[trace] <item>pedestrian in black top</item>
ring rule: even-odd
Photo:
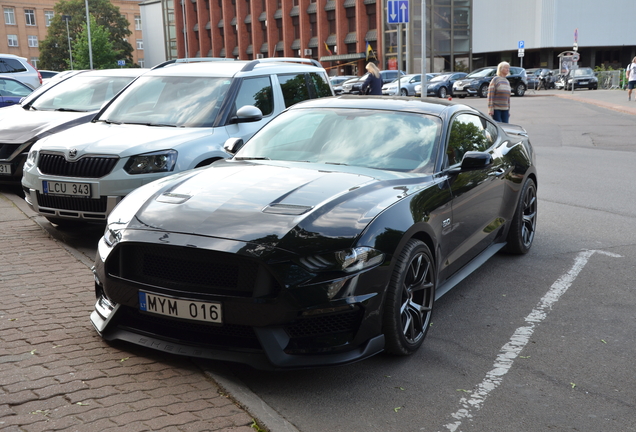
[[[382,95],[382,89],[383,83],[380,72],[376,65],[370,62],[366,66],[366,70],[370,73],[361,87],[361,93],[371,95]]]

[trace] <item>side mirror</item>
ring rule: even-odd
[[[264,117],[260,109],[252,105],[245,105],[237,110],[237,115],[231,119],[231,123],[243,123],[260,121]]]
[[[244,143],[243,139],[239,138],[230,138],[225,141],[225,142],[223,147],[226,152],[232,155],[233,155],[242,147]]]
[[[466,171],[479,169],[483,169],[489,166],[492,162],[492,158],[491,153],[471,151],[467,151],[464,155],[462,159],[461,166],[461,171]]]

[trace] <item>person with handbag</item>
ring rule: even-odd
[[[361,87],[361,94],[372,95],[382,95],[382,89],[383,83],[380,72],[377,66],[374,63],[370,62],[366,65],[366,70],[368,71],[368,75],[365,81]]]

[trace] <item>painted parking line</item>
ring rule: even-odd
[[[456,421],[443,426],[450,432],[457,432],[463,420],[472,418],[472,412],[479,410],[490,393],[500,385],[504,377],[511,368],[516,358],[529,341],[536,327],[544,320],[551,309],[572,284],[578,275],[585,266],[592,255],[596,253],[618,258],[623,256],[616,254],[598,250],[589,250],[578,253],[572,268],[558,279],[525,319],[526,325],[518,328],[508,342],[501,348],[492,368],[486,375],[484,379],[469,396],[460,399],[460,409],[451,415]]]

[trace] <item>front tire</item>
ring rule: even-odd
[[[441,98],[446,98],[447,96],[447,91],[446,87],[443,86],[439,88],[438,93],[438,97]]]
[[[401,96],[408,96],[408,92],[407,90],[403,88],[400,92]]]
[[[419,240],[411,238],[397,258],[396,265],[386,295],[384,307],[384,315],[383,330],[385,337],[386,351],[391,354],[405,356],[414,353],[422,344],[430,324],[435,295],[436,279],[432,255],[426,244]]]
[[[488,84],[483,84],[479,89],[479,96],[482,98],[486,98],[488,95]]]
[[[515,91],[516,96],[520,97],[524,96],[524,95],[526,91],[526,86],[523,84],[521,83],[516,86]]]
[[[516,210],[515,211],[507,238],[507,244],[505,250],[510,253],[519,254],[526,254],[531,248],[536,230],[537,212],[537,195],[535,182],[530,178],[528,178],[522,188]]]

